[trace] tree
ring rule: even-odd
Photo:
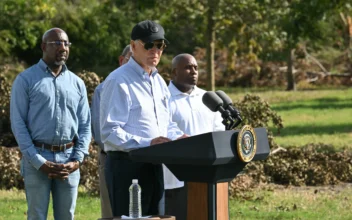
[[[0,1],[0,51],[0,58],[8,57],[15,53],[19,57],[23,56],[23,51],[35,48],[42,35],[47,28],[50,27],[50,21],[56,12],[55,8],[46,4],[45,2],[38,0],[29,1],[23,0],[6,0],[4,1]]]
[[[207,34],[206,32],[207,45],[206,49],[207,53],[207,65],[208,85],[208,90],[213,91],[215,90],[215,78],[214,63],[215,43],[215,23],[214,16],[218,8],[218,3],[220,3],[216,0],[208,0],[207,5],[208,5],[207,18]]]
[[[293,72],[294,52],[294,48],[298,45],[297,44],[303,40],[321,38],[323,30],[321,28],[320,22],[323,20],[333,12],[335,12],[340,8],[347,3],[347,1],[339,0],[321,0],[317,1],[313,0],[308,1],[302,0],[294,0],[292,1],[283,1],[284,9],[285,13],[281,20],[277,19],[274,24],[281,26],[282,30],[287,33],[287,38],[285,42],[286,47],[288,69],[286,74],[287,80],[287,86],[286,90],[296,90],[294,79]],[[280,1],[275,2],[279,3]]]

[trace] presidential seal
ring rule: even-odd
[[[249,125],[244,125],[238,134],[237,141],[237,150],[239,158],[244,162],[249,162],[252,160],[256,153],[257,147],[257,140],[255,132],[253,128]]]

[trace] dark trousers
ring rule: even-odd
[[[159,202],[162,197],[164,189],[163,175],[162,166],[148,163],[140,163],[129,160],[114,152],[108,152],[106,164],[105,176],[112,210],[113,216],[129,215],[129,188],[132,183],[132,179],[138,179],[138,183],[141,187],[142,191],[141,195],[142,211],[142,215],[158,215],[158,206]]]
[[[186,186],[179,188],[165,190],[165,214],[167,215],[171,215],[176,217],[176,220],[186,220],[187,218],[187,191],[186,182],[185,185]]]

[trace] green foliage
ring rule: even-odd
[[[90,195],[98,195],[99,191],[99,184],[98,171],[99,165],[98,152],[101,148],[93,143],[92,141],[89,147],[89,155],[86,159],[85,157],[84,163],[80,168],[81,177],[80,180],[80,185],[82,185]]]
[[[10,95],[11,89],[10,84],[9,84],[7,79],[3,73],[4,72],[0,72],[0,95],[1,93],[0,100],[0,133],[6,132],[8,130],[3,130],[3,123],[5,124],[5,128],[7,123],[8,122],[6,122],[10,115]]]
[[[60,26],[67,32],[71,42],[73,42],[73,45],[71,49],[71,56],[69,62],[71,69],[76,70],[86,69],[87,70],[93,70],[100,66],[109,65],[109,69],[100,68],[103,72],[102,74],[107,75],[118,63],[118,56],[126,45],[129,44],[129,35],[131,28],[131,23],[125,16],[124,8],[119,8],[112,2],[104,1],[83,0],[79,4],[62,1],[55,2],[56,7],[61,9],[59,14],[52,20],[53,26]]]
[[[205,34],[208,27],[207,14],[209,8],[214,9],[214,15],[216,38],[216,56],[224,58],[222,63],[215,63],[223,67],[221,72],[216,72],[217,77],[223,82],[228,78],[233,78],[243,67],[238,65],[237,59],[245,60],[245,64],[257,70],[255,74],[260,75],[261,64],[258,59],[286,61],[287,55],[286,47],[292,48],[299,42],[306,41],[309,50],[322,50],[326,46],[345,50],[343,34],[346,28],[342,23],[339,12],[349,15],[352,10],[348,0],[321,1],[311,0],[296,0],[292,1],[282,0],[219,0],[215,1],[183,0],[121,1],[93,0],[67,1],[53,0],[42,1],[38,0],[29,1],[21,0],[6,0],[0,2],[0,56],[2,62],[7,58],[13,57],[26,62],[28,66],[36,63],[41,56],[40,44],[43,33],[48,29],[54,27],[60,27],[66,31],[72,44],[68,65],[71,70],[78,72],[84,70],[96,72],[100,76],[105,76],[118,66],[117,58],[123,49],[130,41],[130,32],[135,23],[147,19],[155,20],[164,26],[167,37],[171,43],[165,51],[170,60],[174,55],[185,52],[192,53],[199,48],[205,48],[208,44]]]
[[[9,189],[14,188],[23,189],[24,185],[22,176],[20,174],[20,164],[19,162],[21,157],[20,152],[17,148],[7,148],[0,146],[0,177],[1,175],[0,182],[0,189]]]
[[[0,1],[0,22],[1,26],[0,43],[0,54],[7,55],[16,54],[19,58],[21,55],[20,51],[31,50],[36,46],[42,35],[47,28],[50,27],[50,19],[52,19],[56,11],[56,9],[51,5],[50,7],[49,1],[33,0],[34,1],[18,0],[7,0],[3,1]]]
[[[276,112],[272,110],[269,104],[258,96],[248,94],[240,101],[233,104],[237,106],[240,111],[243,120],[242,125],[247,124],[253,127],[265,127],[267,128],[269,143],[270,147],[272,148],[277,146],[274,141],[274,137],[272,132],[268,128],[271,121],[273,126],[277,128],[278,134],[283,127],[283,122],[280,116]]]
[[[93,72],[84,71],[81,73],[76,74],[85,82],[85,85],[87,89],[87,93],[89,102],[90,107],[92,99],[95,89],[101,82],[101,80],[97,74]]]
[[[11,145],[15,142],[13,136],[11,132],[10,115],[10,99],[11,87],[3,71],[0,68],[0,122],[0,146],[13,146]]]

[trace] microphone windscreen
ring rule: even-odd
[[[228,108],[226,107],[233,104],[231,98],[224,92],[222,90],[218,90],[217,92],[216,90],[216,94],[220,97],[223,102],[225,108]]]
[[[223,105],[223,102],[216,93],[212,91],[208,91],[203,95],[202,100],[204,104],[205,105],[212,111],[214,112],[218,111],[218,108]]]

